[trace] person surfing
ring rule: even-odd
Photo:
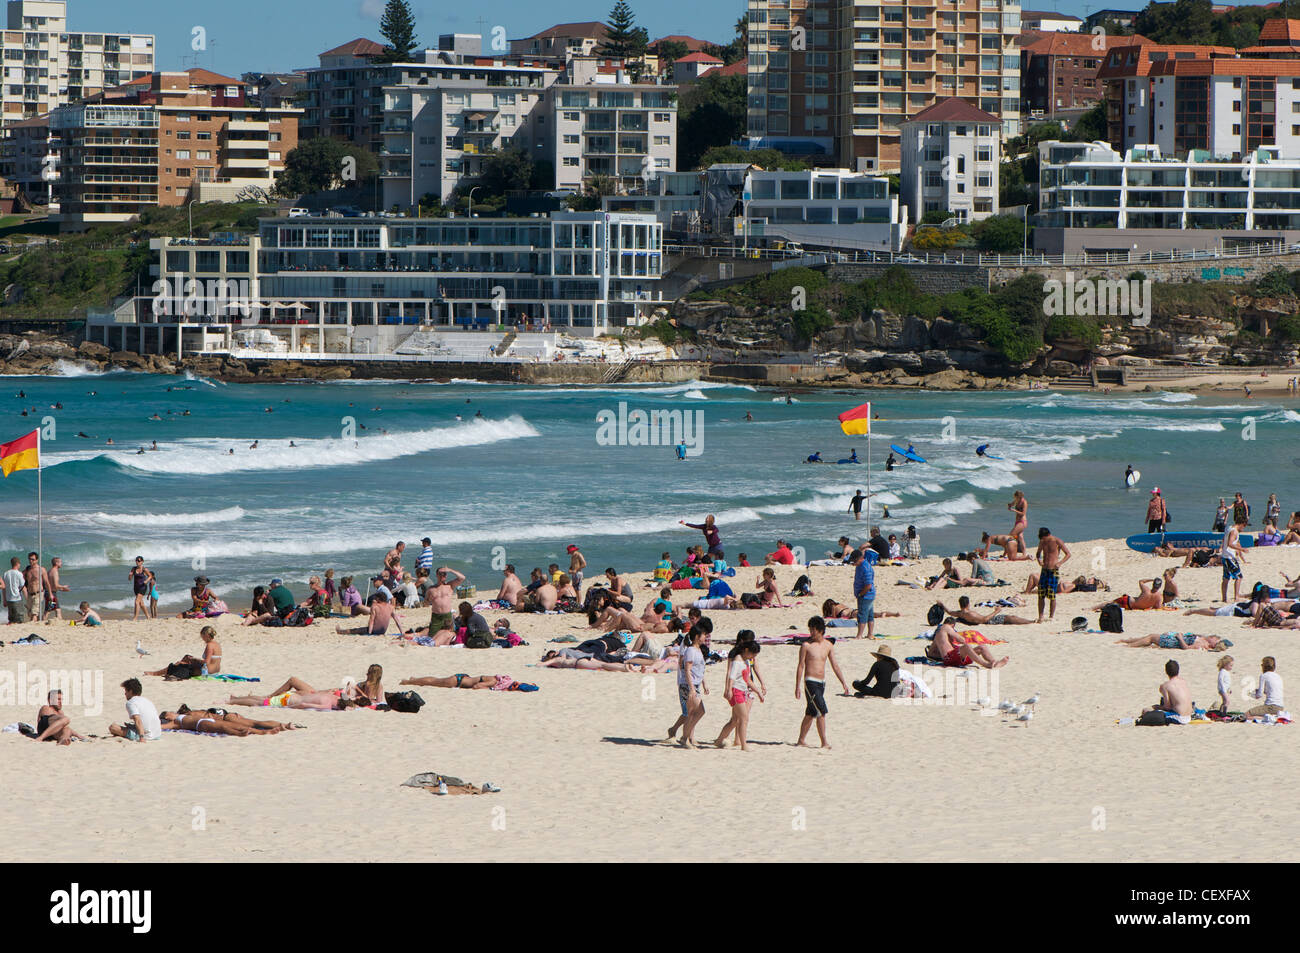
[[[806,459],[805,463],[822,463],[824,462],[821,457],[820,451],[810,454]]]

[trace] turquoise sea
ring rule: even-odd
[[[1208,529],[1217,498],[1241,489],[1261,516],[1268,493],[1277,492],[1284,512],[1300,507],[1297,402],[1166,393],[1100,396],[1065,392],[992,393],[798,392],[792,405],[773,391],[703,383],[609,388],[501,386],[474,383],[346,382],[239,385],[128,373],[91,374],[70,366],[62,377],[7,377],[0,382],[6,441],[51,420],[54,439],[44,442],[45,555],[64,558],[65,607],[83,598],[110,612],[130,608],[128,568],[138,554],[157,572],[165,609],[180,609],[199,570],[235,609],[245,609],[251,588],[281,574],[299,596],[309,575],[334,567],[338,576],[372,572],[394,541],[432,537],[438,559],[464,571],[482,590],[495,590],[494,556],[527,570],[555,562],[567,567],[566,544],[582,545],[593,575],[605,567],[648,570],[665,549],[679,555],[702,537],[677,523],[716,513],[729,558],[743,551],[756,563],[783,537],[816,559],[843,533],[862,538],[868,524],[853,525],[847,500],[869,480],[867,466],[810,466],[801,462],[813,450],[834,461],[855,448],[865,461],[866,437],[843,437],[835,416],[869,399],[880,416],[872,440],[871,488],[887,534],[918,526],[926,552],[954,552],[1012,524],[1006,505],[1016,487],[1029,498],[1031,533],[1044,524],[1067,540],[1143,532],[1146,495],[1157,484],[1168,498],[1173,530]],[[703,451],[680,462],[671,446],[608,445],[598,440],[598,413],[617,413],[620,401],[630,410],[701,412]],[[36,473],[23,471],[0,483],[0,542],[6,555],[21,555],[36,546]],[[884,472],[889,443],[912,444],[930,462]],[[1130,463],[1143,472],[1139,488],[1124,490],[1123,472]],[[986,442],[1004,461],[980,459],[973,450]]]

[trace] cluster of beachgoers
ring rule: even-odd
[[[912,699],[929,695],[922,667],[999,669],[1011,661],[985,629],[1053,624],[1060,596],[1107,592],[1107,600],[1079,607],[1098,614],[1099,631],[1123,633],[1123,613],[1182,609],[1186,616],[1236,617],[1255,629],[1300,629],[1300,576],[1276,588],[1257,582],[1243,601],[1240,587],[1248,553],[1240,538],[1251,517],[1244,500],[1222,512],[1224,526],[1218,548],[1155,547],[1153,559],[1183,559],[1138,582],[1138,592],[1110,595],[1110,585],[1093,574],[1063,578],[1072,550],[1046,527],[1038,529],[1032,554],[1025,541],[1029,503],[1020,490],[1008,506],[1015,522],[1007,534],[982,533],[979,546],[943,559],[934,575],[910,576],[922,555],[915,527],[907,527],[901,544],[875,524],[859,545],[846,535],[824,557],[802,563],[784,539],[755,566],[744,552],[729,563],[715,517],[682,525],[702,532],[704,543],[687,547],[679,561],[667,550],[649,575],[623,573],[611,567],[587,584],[587,559],[577,544],[566,547],[570,564],[533,568],[526,583],[513,565],[505,565],[496,595],[480,601],[462,573],[437,563],[428,537],[408,570],[406,544],[398,542],[359,589],[356,576],[312,575],[307,598],[297,599],[281,577],[256,588],[239,625],[298,628],[336,617],[355,621],[335,626],[336,634],[392,638],[402,646],[489,648],[527,647],[507,614],[577,615],[576,632],[553,639],[535,667],[618,673],[676,673],[681,714],[665,737],[694,748],[709,691],[705,675],[709,664],[724,664],[723,697],[731,711],[712,743],[748,749],[751,707],[771,697],[757,660],[764,644],[798,646],[794,696],[804,707],[796,744],[804,745],[813,726],[826,747],[828,669],[847,696]],[[294,676],[266,695],[233,695],[222,705],[157,712],[136,677],[123,682],[129,721],[111,728],[113,737],[149,742],[168,730],[241,736],[281,733],[297,725],[231,714],[229,706],[338,711],[360,708],[409,711],[410,692],[385,693],[382,667],[372,664],[363,678],[346,678],[338,689],[319,689]],[[1263,657],[1251,708],[1232,711],[1232,657],[1224,655],[1218,663],[1217,706],[1197,711],[1176,659],[1169,659],[1157,702],[1128,721],[1143,725],[1187,724],[1195,718],[1289,722],[1275,656]],[[896,570],[895,585],[934,593],[962,589],[954,607],[937,595],[925,614],[922,651],[900,662],[887,644],[879,644],[866,677],[849,683],[834,649],[840,639],[876,639],[876,619],[901,615],[882,608],[877,572]],[[26,571],[14,566],[3,579],[6,601],[17,592],[26,600],[10,611],[58,612],[59,559],[46,571],[32,553]],[[223,681],[256,680],[226,674],[224,653],[213,625],[201,628],[202,650],[142,676]],[[820,608],[800,631],[760,636],[762,616],[744,615],[734,638],[717,638],[726,655],[714,651],[715,613],[787,609],[807,602]],[[537,686],[506,674],[406,677],[401,686],[513,692],[536,692]],[[1234,642],[1219,635],[1163,631],[1117,640],[1117,645],[1224,653]],[[1180,592],[1179,573],[1220,568],[1222,606],[1198,606]],[[67,744],[79,738],[54,691],[37,716],[33,737]],[[183,619],[213,619],[230,613],[205,576],[197,576]],[[153,572],[138,557],[130,573],[137,613],[152,617]],[[836,596],[818,599],[806,567],[838,567]],[[1022,582],[1001,578],[1022,562],[1033,563]],[[1097,632],[1082,614],[1069,622],[1072,633]],[[83,603],[78,622],[99,624],[97,614]],[[733,582],[753,577],[753,591],[735,592]]]

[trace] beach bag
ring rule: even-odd
[[[411,691],[396,693],[385,693],[385,698],[390,710],[405,713],[417,713],[426,703],[418,693]]]
[[[946,612],[942,604],[934,603],[927,612],[927,623],[931,626],[939,626],[945,618]]]
[[[178,662],[168,664],[166,671],[166,679],[171,680],[187,680],[199,676],[202,670],[202,662]]]
[[[796,582],[793,588],[793,594],[800,596],[809,596],[813,594],[812,583],[810,578],[806,575],[801,575]]]
[[[1120,606],[1113,604],[1108,604],[1101,609],[1098,626],[1102,632],[1117,633],[1123,633],[1123,612]]]
[[[305,608],[300,607],[296,608],[286,615],[283,621],[283,625],[287,627],[303,627],[312,624],[314,621],[313,615]]]
[[[471,631],[467,630],[464,641],[465,647],[471,649],[486,649],[492,647],[493,641],[493,634],[491,630]]]

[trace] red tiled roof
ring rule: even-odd
[[[1059,55],[1103,57],[1112,46],[1153,43],[1141,34],[1114,38],[1100,35],[1071,33],[1032,31],[1032,39],[1028,39],[1031,33],[1023,34],[1021,38],[1021,50],[1040,55]],[[1095,45],[1097,40],[1104,41],[1100,47]]]
[[[608,25],[598,21],[583,22],[558,24],[531,36],[527,38],[535,40],[562,37],[578,37],[599,39],[603,40],[608,33]]]
[[[1280,45],[1288,45],[1300,43],[1300,20],[1290,19],[1273,19],[1265,22],[1260,30],[1259,39],[1261,45],[1278,45],[1277,41],[1282,41]]]
[[[687,35],[668,35],[655,40],[651,46],[656,47],[660,44],[667,42],[681,43],[687,47],[688,51],[693,52],[703,52],[705,47],[715,45],[709,41],[703,40]]]
[[[385,47],[375,42],[365,38],[358,38],[350,42],[320,54],[320,56],[350,55],[357,56],[373,56],[382,53]]]
[[[715,74],[727,76],[732,75],[747,75],[747,70],[748,62],[747,57],[739,60],[731,64],[710,72]]]
[[[184,73],[189,76],[191,86],[233,86],[244,87],[248,85],[242,81],[200,68],[193,68],[182,71],[166,71]],[[122,84],[115,88],[126,88],[138,86],[150,88],[157,73],[151,73]]]
[[[1106,51],[1105,58],[1098,74],[1101,78],[1115,77],[1144,76],[1154,73],[1166,75],[1173,72],[1173,63],[1208,62],[1213,58],[1220,57],[1235,58],[1237,52],[1234,48],[1194,45],[1171,45],[1150,43],[1132,43],[1127,36],[1121,46],[1119,39]],[[1166,59],[1152,59],[1152,53],[1165,55]],[[1136,63],[1129,64],[1130,54],[1136,54]],[[1118,55],[1120,61],[1112,66],[1112,59]]]
[[[700,52],[691,53],[676,60],[675,63],[714,63],[721,64],[724,62],[720,58]]]
[[[957,97],[950,97],[934,104],[918,113],[909,120],[910,122],[925,121],[933,122],[960,121],[1000,124],[1000,119]]]

